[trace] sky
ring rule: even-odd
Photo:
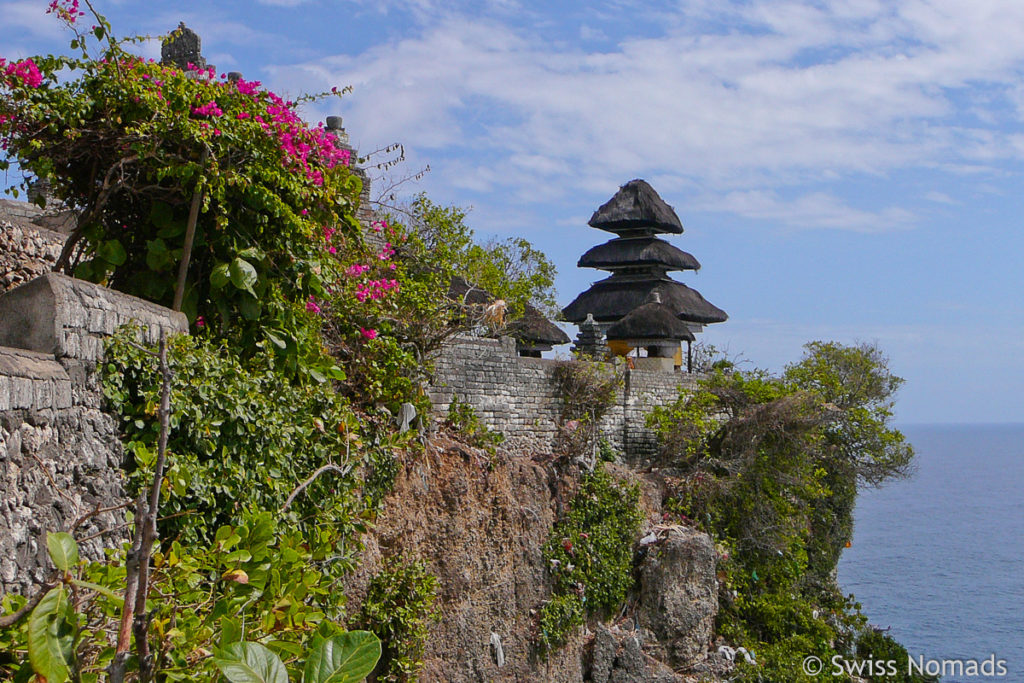
[[[480,237],[525,236],[558,266],[557,292],[563,306],[605,273],[575,267],[581,253],[612,236],[586,226],[591,213],[631,178],[645,178],[676,211],[686,230],[669,241],[699,258],[703,269],[674,275],[730,314],[727,322],[706,328],[702,339],[756,366],[777,370],[799,358],[807,341],[877,342],[906,383],[898,396],[897,420],[905,423],[1024,422],[1024,273],[1024,192],[1024,3],[1013,0],[731,0],[548,2],[521,0],[248,0],[244,2],[99,1],[95,7],[111,20],[115,35],[164,35],[183,21],[201,35],[207,61],[292,96],[352,85],[352,94],[312,106],[303,113],[311,121],[341,114],[354,145],[365,155],[401,142],[406,160],[385,172],[373,168],[390,156],[370,155],[377,191],[429,167],[422,179],[399,184],[399,199],[424,191],[437,203],[471,208],[468,222]],[[70,36],[46,10],[45,0],[0,1],[0,56],[66,52]],[[156,40],[139,46],[146,57],[160,55]]]

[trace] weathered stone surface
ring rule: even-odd
[[[188,332],[187,320],[184,315],[135,297],[53,272],[43,275],[0,296],[0,345],[52,354],[62,358],[98,361],[102,354],[102,339],[113,333],[118,326],[133,321],[140,325],[142,340],[152,343],[157,341],[162,330],[168,333]]]
[[[52,270],[63,247],[65,235],[31,224],[27,221],[35,216],[31,215],[21,217],[19,213],[32,213],[8,208],[4,203],[15,204],[6,200],[0,200],[0,294]],[[21,202],[17,203],[37,211],[38,207]]]
[[[650,547],[640,567],[640,599],[637,611],[637,618],[641,628],[651,631],[657,640],[654,650],[657,657],[677,667],[690,667],[705,657],[712,637],[717,609],[716,551],[710,537],[687,527],[671,527],[659,543]]]
[[[84,558],[100,558],[104,547],[115,545],[125,537],[123,508],[88,516],[93,511],[126,503],[122,482],[122,451],[115,418],[104,411],[97,367],[102,355],[103,338],[131,319],[142,325],[141,338],[155,342],[162,332],[186,332],[185,316],[123,294],[57,274],[49,273],[0,296],[0,344],[0,390],[0,594],[9,591],[25,592],[46,578],[50,570],[45,541],[46,532],[68,530],[79,518],[88,517],[75,531],[81,547]]]
[[[7,410],[0,413],[0,568],[0,594],[9,591],[24,593],[46,578],[50,566],[46,554],[45,535],[47,531],[67,530],[75,520],[98,507],[109,507],[126,501],[122,485],[121,462],[122,453],[114,419],[98,410],[76,407],[57,410]],[[84,522],[76,531],[77,538],[101,535],[80,545],[85,558],[102,558],[102,549],[116,543],[124,537],[124,531],[117,529],[124,519],[123,510],[102,513]]]
[[[615,627],[610,628],[602,623],[596,626],[584,679],[593,683],[678,683],[688,680],[648,654],[651,645],[643,640],[641,631],[624,631]]]

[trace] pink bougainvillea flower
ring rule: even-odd
[[[372,328],[364,328],[360,327],[360,332],[363,337],[369,340],[375,339],[378,335],[377,330]]]
[[[317,303],[311,294],[306,304],[306,310],[313,313],[320,314],[322,309]]]
[[[203,316],[201,315],[196,318],[195,323],[196,327],[201,329],[206,326],[206,322]]]

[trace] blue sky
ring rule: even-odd
[[[773,370],[797,358],[808,340],[877,341],[907,382],[899,398],[898,419],[908,422],[1024,422],[1024,291],[1021,181],[1024,168],[1024,4],[1007,0],[782,0],[554,3],[507,0],[476,2],[421,0],[253,0],[243,2],[102,2],[117,34],[164,34],[183,21],[200,33],[208,61],[291,95],[351,84],[353,94],[306,113],[310,120],[341,113],[355,145],[364,153],[401,141],[408,160],[394,171],[398,177],[431,167],[421,182],[401,186],[407,195],[424,190],[437,202],[471,207],[470,224],[480,235],[523,235],[545,251],[559,267],[558,292],[563,306],[602,274],[574,267],[579,254],[608,236],[585,226],[592,211],[632,177],[646,178],[677,211],[687,231],[672,242],[699,257],[702,271],[677,275],[731,315],[728,322],[707,328],[704,339]],[[0,1],[0,54],[10,57],[65,50],[68,38],[40,0]]]

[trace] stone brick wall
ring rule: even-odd
[[[499,340],[460,336],[442,349],[435,362],[435,377],[428,391],[436,412],[446,414],[454,394],[461,401],[470,405],[485,425],[504,434],[509,446],[526,448],[536,452],[551,451],[558,431],[562,406],[553,378],[556,360],[517,357],[513,340],[507,337]],[[626,369],[623,388],[616,396],[615,405],[601,423],[601,432],[611,445],[635,460],[652,455],[656,449],[656,437],[645,425],[646,416],[653,407],[671,402],[677,397],[680,389],[693,386],[698,376],[688,374]]]
[[[26,222],[3,219],[4,207],[0,205],[0,294],[50,271],[58,258],[65,240],[66,235]]]
[[[45,579],[48,565],[44,538],[47,531],[66,530],[87,512],[127,502],[122,486],[122,453],[114,418],[104,412],[96,367],[102,356],[102,339],[130,319],[140,324],[142,339],[153,343],[164,332],[187,332],[185,317],[136,298],[51,272],[0,296],[0,593],[27,590],[33,583]],[[75,531],[78,539],[93,538],[82,543],[83,556],[95,558],[125,535],[123,508],[89,518]]]

